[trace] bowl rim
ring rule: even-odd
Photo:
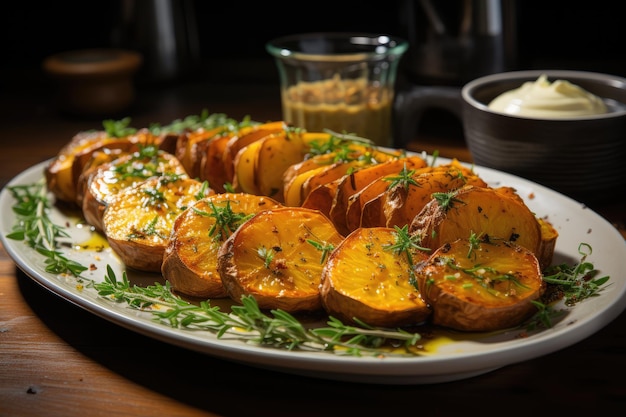
[[[491,84],[501,81],[511,81],[518,80],[522,82],[536,80],[539,76],[544,74],[551,78],[566,79],[577,78],[603,82],[614,87],[626,89],[626,78],[611,74],[590,71],[574,70],[547,69],[543,70],[527,70],[509,71],[483,76],[470,81],[463,86],[461,90],[462,101],[479,110],[498,116],[518,119],[539,120],[549,122],[559,122],[577,120],[588,120],[609,119],[626,116],[626,103],[618,110],[596,115],[578,116],[557,118],[543,117],[530,117],[526,116],[509,114],[489,109],[488,105],[481,102],[473,97],[472,92],[479,87],[484,85]]]

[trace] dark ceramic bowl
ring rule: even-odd
[[[613,197],[623,197],[626,181],[626,170],[623,165],[626,160],[626,79],[612,75],[579,71],[550,70],[508,72],[481,77],[466,84],[462,89],[462,114],[465,138],[475,164],[509,172],[547,186],[582,202],[604,200]],[[541,74],[546,74],[551,82],[557,79],[566,80],[604,99],[610,111],[606,114],[562,119],[538,119],[504,114],[488,109],[488,103],[501,93],[521,86],[524,82],[536,80]]]

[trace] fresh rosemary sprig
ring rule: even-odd
[[[325,128],[324,132],[330,135],[329,139],[321,141],[315,140],[310,143],[310,148],[308,152],[307,158],[317,155],[321,155],[325,154],[334,153],[338,155],[334,160],[334,162],[344,161],[345,163],[355,159],[350,155],[353,151],[351,145],[357,144],[372,147],[374,143],[370,140],[353,135],[341,134]]]
[[[264,266],[266,269],[270,269],[271,264],[276,254],[276,251],[272,248],[268,248],[263,245],[264,246],[260,246],[257,250],[257,254],[264,262]]]
[[[149,312],[154,315],[155,320],[174,328],[211,331],[219,338],[231,337],[265,346],[269,346],[291,350],[330,351],[339,354],[361,356],[366,354],[377,355],[417,355],[416,351],[409,349],[421,339],[420,334],[397,330],[376,329],[361,323],[362,327],[347,326],[330,316],[327,327],[308,329],[292,315],[282,310],[272,310],[270,316],[263,313],[252,296],[243,296],[240,305],[232,305],[230,314],[222,312],[219,307],[211,306],[207,300],[197,305],[188,302],[173,294],[168,282],[164,285],[157,283],[151,286],[143,287],[131,285],[125,273],[119,281],[109,265],[103,282],[91,284],[101,296],[116,302],[126,303],[131,308]],[[385,344],[403,345],[406,349],[399,353],[395,351],[380,349]]]
[[[131,135],[136,133],[137,129],[130,126],[131,118],[127,117],[120,120],[115,120],[109,119],[103,121],[103,126],[106,132],[109,136],[113,138],[118,137],[123,137]]]
[[[543,280],[550,284],[558,286],[558,288],[564,295],[564,301],[567,306],[572,306],[587,298],[595,296],[604,288],[602,286],[611,278],[607,276],[595,278],[598,272],[594,267],[592,263],[586,261],[587,257],[592,254],[592,249],[590,245],[585,243],[581,243],[578,248],[578,252],[581,256],[579,263],[574,265],[561,264],[552,266],[546,269]]]
[[[307,234],[313,237],[313,239],[308,239],[305,241],[321,252],[320,264],[324,264],[327,259],[329,254],[333,251],[335,247],[334,245],[323,240],[316,236],[314,232],[309,227],[305,225],[304,227],[307,232]]]
[[[383,177],[383,180],[391,183],[389,189],[401,186],[404,190],[408,190],[410,185],[418,186],[418,184],[414,177],[416,170],[408,170],[405,163],[402,169],[397,176],[393,176]]]
[[[502,282],[509,282],[520,287],[527,288],[517,277],[515,274],[507,272],[501,272],[497,269],[480,264],[476,264],[469,268],[465,268],[458,265],[456,259],[453,257],[442,256],[439,258],[441,263],[454,271],[457,271],[472,279],[490,294],[497,294],[493,289],[495,284]],[[456,279],[455,274],[445,277],[452,280]],[[471,288],[471,284],[467,284],[466,288]]]
[[[394,226],[395,243],[384,248],[391,251],[399,256],[406,255],[409,274],[409,283],[419,291],[419,286],[415,271],[415,264],[413,260],[413,255],[418,251],[429,252],[430,249],[419,245],[421,239],[419,235],[415,234],[411,235],[408,230],[408,224],[401,227],[397,226]]]
[[[319,251],[321,252],[320,264],[324,264],[329,255],[334,249],[334,245],[331,244],[326,242],[318,241],[320,240],[307,239],[306,242],[310,244],[314,247]]]
[[[606,276],[595,278],[598,272],[591,263],[586,261],[587,257],[593,252],[590,245],[586,243],[580,243],[578,249],[580,260],[576,265],[561,264],[548,267],[544,272],[543,280],[552,287],[546,296],[552,298],[533,302],[539,311],[528,321],[527,328],[531,330],[540,327],[548,328],[552,326],[553,319],[560,316],[563,312],[554,308],[551,304],[555,299],[563,299],[565,306],[572,307],[587,298],[596,296],[604,289],[604,285],[609,281],[610,277]]]
[[[444,209],[444,211],[448,211],[449,209],[453,208],[456,203],[466,204],[455,196],[458,194],[458,189],[457,189],[446,192],[438,192],[432,193],[432,197],[437,201],[438,205]]]
[[[479,247],[481,243],[481,239],[473,232],[471,232],[468,241],[468,247],[469,245],[467,256],[468,259],[474,257],[475,259],[476,255],[475,250],[477,250]]]
[[[7,187],[16,201],[12,208],[17,220],[11,232],[5,237],[19,241],[24,241],[42,255],[46,257],[46,272],[58,274],[67,273],[77,277],[88,268],[65,257],[62,252],[58,250],[59,244],[59,239],[69,237],[63,228],[55,224],[48,216],[50,205],[44,180],[43,179],[35,183],[27,185],[19,185]]]
[[[229,200],[224,206],[219,206],[212,202],[208,203],[211,211],[200,210],[192,206],[192,209],[198,216],[211,217],[215,219],[215,223],[211,227],[208,232],[209,236],[215,239],[216,242],[222,242],[228,238],[240,225],[252,217],[253,213],[248,213],[234,212],[231,207]]]
[[[187,116],[183,119],[176,119],[169,124],[164,126],[156,123],[152,124],[149,129],[152,133],[157,135],[170,133],[175,134],[179,134],[188,131],[194,131],[202,129],[209,130],[221,128],[223,132],[234,131],[244,126],[254,125],[258,123],[251,121],[248,116],[241,121],[235,120],[222,113],[209,113],[208,109],[203,109],[199,115],[191,115]]]

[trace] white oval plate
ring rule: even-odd
[[[618,316],[626,308],[626,242],[616,229],[600,216],[580,203],[542,186],[502,172],[475,166],[476,172],[492,186],[504,185],[514,187],[538,217],[546,218],[556,227],[560,235],[557,242],[554,262],[573,264],[580,260],[578,249],[580,243],[588,243],[594,251],[587,259],[600,271],[600,276],[609,275],[611,279],[599,296],[586,299],[567,311],[567,316],[552,327],[521,338],[519,330],[445,343],[430,355],[411,357],[350,357],[326,353],[293,351],[248,344],[238,340],[217,339],[212,332],[171,328],[153,321],[152,316],[99,297],[93,289],[81,289],[74,278],[57,276],[45,272],[44,258],[24,243],[6,238],[16,221],[12,208],[15,202],[6,186],[0,193],[0,235],[5,248],[20,269],[41,285],[67,300],[95,314],[119,325],[159,340],[221,358],[273,370],[327,379],[384,384],[420,384],[444,382],[467,378],[489,372],[498,368],[548,354],[576,343],[592,335]],[[85,273],[86,277],[99,282],[103,280],[107,264],[112,266],[117,276],[121,278],[124,266],[110,248],[102,252],[74,250],[70,248],[64,251],[66,256],[85,265],[95,265],[96,269]],[[54,207],[49,214],[57,225],[70,225],[66,230],[70,235],[68,242],[74,244],[88,241],[92,232],[77,226],[82,219],[62,212]],[[14,178],[9,185],[30,184],[42,179],[47,161],[30,168]],[[131,280],[149,285],[162,280],[160,276],[148,274],[144,276],[131,276]]]

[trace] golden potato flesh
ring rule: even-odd
[[[245,194],[224,193],[212,195],[201,200],[183,212],[175,221],[170,239],[166,248],[161,270],[163,275],[171,284],[174,290],[185,295],[201,298],[222,298],[227,296],[217,268],[217,255],[220,247],[238,226],[254,214],[263,210],[279,207],[279,203],[268,197]]]
[[[152,177],[140,183],[122,190],[111,199],[104,212],[103,219],[104,232],[111,247],[119,256],[127,267],[150,272],[160,272],[164,254],[175,220],[184,210],[194,204],[197,200],[214,193],[212,189],[205,189],[204,184],[191,178],[169,175]]]
[[[386,327],[393,327],[420,324],[428,318],[430,311],[417,289],[417,283],[411,279],[411,265],[406,254],[395,251],[393,247],[397,241],[397,233],[394,229],[383,227],[375,228],[360,228],[348,235],[345,239],[332,253],[323,270],[321,295],[323,305],[328,314],[338,318],[345,322],[355,322],[355,318],[370,325]],[[412,260],[417,261],[425,259],[426,255],[421,252],[412,251]]]
[[[223,284],[229,296],[235,301],[240,301],[243,295],[252,295],[261,309],[281,309],[289,312],[321,310],[320,290],[321,272],[326,259],[325,254],[340,243],[342,238],[328,219],[318,211],[299,207],[284,207],[260,212],[239,227],[221,246],[218,256],[218,266]]]
[[[465,331],[492,331],[506,329],[520,324],[534,313],[536,309],[532,302],[540,297],[545,289],[538,261],[532,252],[521,246],[506,241],[487,241],[473,242],[469,239],[460,239],[443,246],[434,252],[425,263],[418,264],[416,271],[420,292],[433,309],[432,320],[434,324]]]
[[[147,146],[138,151],[121,156],[110,162],[103,164],[95,169],[85,181],[85,189],[82,195],[82,209],[85,220],[99,231],[103,231],[102,216],[109,201],[122,190],[137,184],[151,177],[171,174],[181,176],[186,176],[186,171],[181,163],[174,155],[160,150],[153,146]]]

